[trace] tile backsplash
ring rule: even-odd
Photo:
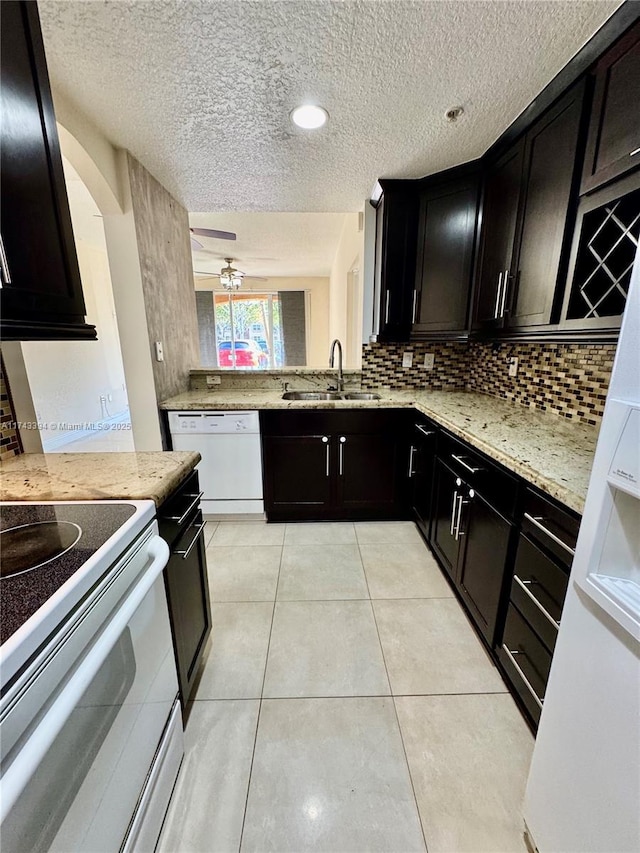
[[[9,388],[5,376],[4,365],[0,354],[0,458],[7,458],[21,453],[22,451],[19,435],[15,426],[16,417],[14,411]]]
[[[568,344],[536,342],[453,343],[369,344],[363,346],[363,388],[369,388],[470,390],[510,400],[525,406],[551,412],[586,424],[599,425],[602,416],[615,352],[615,344]],[[519,359],[516,377],[508,377],[508,364],[511,357]],[[413,352],[412,368],[402,368],[403,352]],[[425,353],[434,353],[434,370],[424,368]]]
[[[409,344],[367,344],[363,346],[362,373],[362,388],[373,389],[377,388],[403,390],[426,388],[441,390],[464,390],[468,379],[469,365],[469,349],[467,343],[448,342],[428,344],[417,343]],[[427,370],[424,366],[424,356],[428,353],[434,353],[434,370]],[[402,365],[404,352],[411,352],[413,356],[413,366],[405,369]]]

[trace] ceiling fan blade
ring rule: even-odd
[[[193,270],[194,274],[202,276],[216,277],[220,277],[218,272],[214,272],[197,270]]]
[[[235,241],[237,238],[235,233],[215,229],[197,228],[190,228],[191,232],[199,236],[209,237],[218,239],[231,240]]]
[[[198,241],[195,238],[191,237],[191,245],[192,249],[199,250],[203,250],[203,245]]]
[[[268,278],[264,277],[248,275],[244,275],[244,279],[248,280],[259,281],[268,281]]]

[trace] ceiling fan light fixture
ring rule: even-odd
[[[303,129],[317,129],[323,126],[328,119],[328,112],[323,108],[319,106],[310,104],[306,104],[293,109],[290,115],[292,122],[297,126]]]

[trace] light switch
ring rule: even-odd
[[[159,362],[164,362],[163,345],[161,341],[155,341],[155,348],[156,360]]]
[[[508,375],[513,378],[517,376],[518,368],[518,357],[511,357],[508,361],[509,366],[508,369]]]
[[[413,363],[413,352],[409,351],[403,352],[402,367],[404,368],[408,368],[412,367]]]

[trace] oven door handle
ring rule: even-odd
[[[167,564],[170,549],[160,536],[154,536],[149,543],[147,549],[151,562],[116,614],[101,632],[81,662],[35,728],[28,736],[24,745],[0,779],[0,823],[4,821],[65,724],[84,693],[110,653],[136,611]]]

